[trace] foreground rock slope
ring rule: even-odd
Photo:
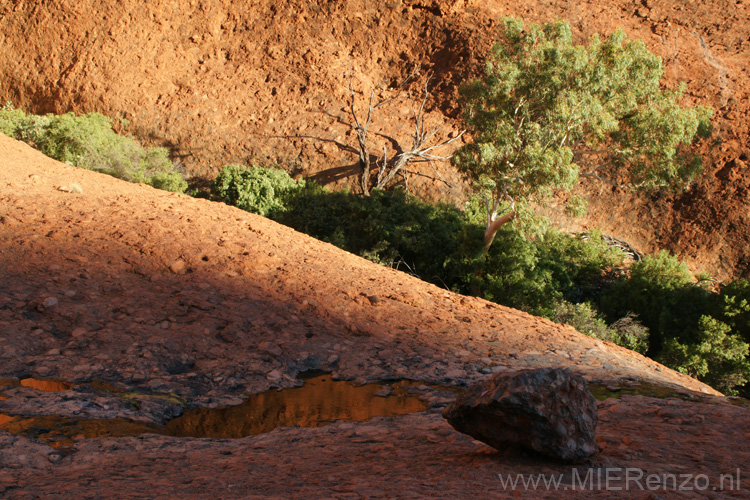
[[[457,386],[484,380],[491,373],[532,367],[566,367],[615,391],[642,382],[664,387],[671,399],[627,395],[599,403],[598,467],[638,467],[650,473],[689,472],[717,479],[750,462],[750,452],[741,444],[750,439],[748,408],[733,405],[708,387],[627,350],[585,336],[570,328],[478,299],[456,295],[396,271],[376,265],[267,220],[224,205],[155,190],[54,162],[19,142],[0,137],[0,378],[53,378],[70,382],[97,381],[139,394],[167,393],[193,407],[239,403],[243,394],[295,384],[297,372],[319,368],[358,382],[404,378]],[[459,498],[470,494],[512,499],[514,492],[501,486],[497,474],[538,473],[563,474],[569,483],[572,469],[511,452],[497,452],[452,430],[439,414],[446,400],[437,397],[426,412],[398,418],[379,418],[363,423],[339,423],[315,429],[285,428],[259,436],[230,440],[179,438],[160,436],[78,439],[61,451],[26,436],[0,431],[0,496],[23,500],[37,496],[131,498]],[[34,397],[32,389],[0,389],[4,414],[23,407],[16,398]],[[599,498],[605,493],[591,488],[585,491],[535,493],[534,498]],[[711,498],[747,498],[747,483]],[[69,411],[83,396],[62,397]]]
[[[2,226],[0,253],[3,295],[0,316],[6,341],[0,376],[23,374],[74,381],[81,379],[123,380],[151,390],[203,397],[215,391],[254,392],[272,386],[291,386],[298,371],[321,368],[360,381],[394,378],[410,378],[439,383],[475,382],[494,372],[531,366],[568,366],[592,380],[639,379],[712,393],[712,389],[631,351],[583,335],[570,328],[483,300],[457,295],[395,270],[382,267],[263,218],[226,205],[131,184],[52,161],[23,144],[2,136],[0,162]],[[83,193],[68,192],[75,183]]]

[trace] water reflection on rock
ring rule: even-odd
[[[417,395],[408,393],[405,382],[393,384],[393,389],[386,398],[376,395],[384,386],[377,384],[355,386],[348,382],[332,380],[330,375],[322,375],[307,380],[304,386],[280,391],[270,391],[250,396],[243,404],[224,408],[192,410],[169,422],[166,427],[166,433],[175,436],[222,438],[235,438],[268,432],[274,428],[290,426],[317,427],[337,420],[362,421],[379,416],[398,416],[426,410],[427,406]]]
[[[252,395],[241,405],[220,408],[192,410],[162,426],[125,418],[75,418],[69,415],[26,416],[0,415],[0,429],[42,440],[56,447],[71,445],[75,439],[110,436],[117,437],[153,433],[182,437],[215,438],[236,438],[268,432],[278,427],[315,427],[339,420],[358,422],[381,416],[386,417],[404,415],[425,410],[430,406],[419,398],[419,388],[409,391],[408,386],[424,386],[419,382],[402,381],[390,384],[372,384],[356,386],[349,382],[332,380],[331,375],[325,374],[307,379],[304,386],[280,391],[274,390]],[[48,392],[60,382],[34,380],[34,388]],[[91,389],[81,390],[79,395],[95,403],[97,392]],[[93,404],[92,407],[113,406],[113,402],[106,404]],[[144,404],[143,397],[137,401],[140,408]],[[124,404],[124,398],[111,396]],[[19,385],[32,386],[22,380]]]
[[[159,433],[159,427],[120,418],[110,419],[75,419],[59,416],[29,417],[10,417],[0,414],[0,429],[16,434],[20,434],[43,441],[53,447],[72,446],[76,439],[102,437],[117,437],[134,436],[146,433]],[[8,418],[4,422],[3,417]]]
[[[20,379],[20,386],[28,387],[47,392],[59,392],[68,390],[72,388],[73,384],[65,382],[50,380],[31,378]]]

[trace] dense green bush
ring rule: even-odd
[[[432,205],[423,203],[400,190],[389,192],[374,190],[371,196],[364,197],[347,192],[330,192],[319,186],[311,183],[291,196],[286,210],[274,216],[278,221],[305,233],[376,262],[398,268],[418,276],[425,280],[450,288],[457,285],[466,263],[466,256],[471,254],[470,250],[462,246],[467,228],[460,211],[454,207],[443,204]]]
[[[717,294],[700,285],[682,262],[663,251],[631,266],[630,276],[618,280],[603,296],[600,302],[601,310],[611,319],[626,313],[634,313],[650,331],[648,355],[674,369],[695,377],[726,393],[736,394],[750,379],[750,363],[748,349],[750,330],[750,283],[742,280],[724,285]]]
[[[620,279],[604,294],[599,306],[609,319],[616,319],[630,313],[636,314],[638,318],[651,332],[649,354],[652,358],[660,353],[666,339],[674,338],[684,343],[694,343],[698,341],[698,320],[709,309],[711,295],[709,291],[698,285],[686,266],[664,250],[655,255],[647,256],[640,262],[635,263],[631,266],[629,279]]]
[[[738,334],[746,342],[750,343],[750,281],[745,279],[741,279],[723,285],[720,290],[718,296],[715,300],[711,315],[719,319],[731,327],[732,331]]]
[[[597,234],[592,234],[588,242],[549,228],[537,238],[530,239],[508,227],[504,227],[499,232],[488,254],[482,270],[474,280],[474,289],[481,288],[484,298],[530,312],[534,314],[551,318],[560,301],[565,300],[575,303],[595,299],[609,280],[608,271],[622,263],[623,255],[619,250],[609,248]]]
[[[12,137],[29,143],[48,156],[71,165],[105,173],[128,181],[145,183],[164,190],[182,192],[186,191],[187,183],[170,160],[168,151],[163,148],[145,148],[133,139],[114,132],[111,119],[98,113],[93,113],[77,116],[73,113],[41,116],[29,115],[7,103],[0,111],[0,131]]]
[[[630,315],[626,316],[610,325],[601,317],[596,308],[587,302],[575,304],[564,301],[558,305],[553,318],[555,322],[568,324],[580,332],[595,338],[606,340],[643,354],[647,351],[649,331]]]
[[[22,124],[26,118],[26,114],[21,110],[15,108],[9,101],[0,110],[0,132],[10,137],[18,138],[18,131]]]
[[[213,182],[211,190],[214,197],[226,203],[250,212],[266,216],[272,216],[276,213],[285,209],[288,197],[291,192],[304,186],[304,182],[295,181],[284,171],[278,168],[252,167],[248,168],[238,165],[226,165]]]
[[[671,338],[666,341],[660,360],[670,367],[701,380],[724,393],[732,395],[740,393],[737,389],[750,381],[750,363],[748,359],[749,349],[748,343],[742,341],[739,335],[731,333],[732,329],[729,325],[708,316],[700,316],[697,341],[686,345],[675,338]]]
[[[346,191],[332,192],[314,182],[294,181],[283,169],[229,165],[224,167],[213,183],[211,191],[214,198],[251,212],[266,216],[295,229],[378,263],[398,268],[432,282],[451,288],[459,287],[472,253],[463,243],[471,240],[476,247],[476,234],[466,237],[467,232],[481,230],[466,224],[462,213],[454,207],[442,204],[432,205],[423,203],[400,190],[389,192],[374,190],[371,196],[363,197]],[[478,255],[481,249],[474,248],[473,252]]]

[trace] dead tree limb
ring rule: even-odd
[[[390,185],[396,176],[404,172],[407,165],[418,162],[428,162],[442,180],[445,181],[434,166],[434,162],[449,160],[451,155],[437,155],[437,149],[447,146],[461,138],[465,131],[451,138],[429,147],[429,142],[439,133],[440,127],[428,130],[425,125],[425,108],[429,94],[428,87],[431,77],[426,79],[420,104],[416,104],[411,91],[406,92],[411,103],[414,132],[411,138],[411,147],[407,149],[403,148],[395,141],[396,154],[389,158],[387,149],[384,144],[382,156],[374,161],[377,171],[375,182],[372,182],[371,175],[373,164],[368,134],[375,110],[401,97],[401,93],[416,76],[418,72],[418,67],[397,87],[391,97],[375,101],[375,89],[371,89],[366,118],[363,122],[358,116],[355,107],[356,96],[353,86],[353,74],[350,79],[349,88],[351,100],[350,111],[352,118],[350,125],[357,137],[359,160],[361,169],[360,187],[364,195],[369,195],[372,188],[383,189]]]

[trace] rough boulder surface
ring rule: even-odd
[[[597,413],[596,400],[589,391],[585,379],[567,369],[553,368],[541,368],[497,374],[483,383],[472,387],[444,410],[443,415],[454,428],[501,450],[506,447],[516,445],[547,455],[567,461],[582,462],[594,456],[598,450],[596,439]]]

